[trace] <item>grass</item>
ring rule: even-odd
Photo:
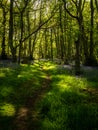
[[[42,126],[42,130],[44,129],[47,130],[97,130],[98,128],[97,121],[98,123],[98,78],[97,80],[98,74],[98,70],[94,70],[90,71],[86,70],[82,72],[84,73],[79,77],[74,76],[76,75],[72,75],[70,71],[66,69],[62,69],[62,67],[57,67],[57,66],[52,64],[52,66],[50,65],[47,70],[50,74],[52,78],[52,82],[51,84],[52,88],[51,91],[49,91],[41,103],[41,108],[40,110],[41,114]]]
[[[13,130],[13,127],[15,126],[12,126],[14,118],[16,117],[18,110],[25,106],[26,102],[27,102],[28,98],[32,97],[33,94],[34,96],[35,91],[41,89],[41,85],[45,77],[46,76],[44,72],[42,72],[38,64],[37,64],[30,66],[26,65],[22,65],[15,67],[1,67],[0,70],[0,130]]]
[[[98,120],[98,78],[97,80],[98,75],[98,71],[97,69],[87,70],[83,70],[83,74],[82,75],[78,77],[74,75],[71,71],[62,67],[52,63],[53,62],[40,62],[39,64],[35,64],[30,66],[26,65],[21,65],[17,67],[13,68],[8,67],[4,68],[0,68],[1,73],[0,74],[0,130],[14,130],[12,123],[18,110],[22,107],[25,106],[25,103],[28,97],[32,97],[32,96],[37,90],[41,89],[44,80],[47,74],[51,77],[51,81],[50,83],[51,89],[47,92],[42,100],[38,102],[36,108],[39,113],[39,118],[40,126],[38,130],[97,130],[98,128],[98,124],[97,126]],[[32,122],[30,119],[30,123],[32,124]]]

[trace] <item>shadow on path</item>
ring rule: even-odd
[[[45,94],[48,90],[49,92],[51,79],[49,75],[47,74],[42,84],[42,85],[41,89],[35,91],[33,95],[28,97],[25,103],[24,107],[20,108],[17,112],[16,117],[14,121],[14,130],[39,130],[40,128],[40,119],[38,109],[37,111],[36,106],[45,95]],[[43,69],[42,71],[44,71]]]

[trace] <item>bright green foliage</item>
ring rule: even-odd
[[[11,130],[14,126],[13,122],[16,114],[18,110],[25,106],[27,101],[27,99],[32,97],[36,91],[41,89],[41,85],[45,77],[45,73],[42,72],[38,64],[32,65],[34,66],[22,65],[18,66],[20,65],[15,64],[13,68],[11,67],[6,67],[0,68],[0,130]]]
[[[77,76],[73,75],[73,70],[66,68],[65,68],[61,65],[57,65],[51,62],[38,62],[40,63],[36,63],[33,65],[19,65],[12,68],[13,67],[0,68],[0,122],[0,128],[4,130],[9,130],[13,129],[14,130],[13,125],[12,123],[17,113],[21,108],[25,107],[25,104],[28,98],[32,97],[35,93],[41,89],[43,85],[43,81],[44,81],[47,75],[49,75],[51,79],[49,86],[50,88],[48,92],[44,93],[43,99],[38,101],[36,108],[37,113],[39,113],[38,116],[38,121],[34,123],[37,124],[39,130],[87,130],[85,129],[93,130],[97,130],[98,128],[97,121],[98,123],[98,104],[97,106],[98,100],[98,79],[97,81],[98,74],[98,70],[95,68],[83,68],[83,73],[81,76]],[[32,128],[33,123],[31,118],[27,120]],[[28,110],[33,112],[33,110],[28,107]],[[32,104],[30,107],[32,108]]]
[[[52,88],[51,91],[49,91],[41,103],[41,110],[42,129],[49,130],[84,130],[88,129],[91,130],[93,129],[94,130],[98,129],[97,123],[98,121],[98,104],[97,106],[98,100],[98,79],[97,81],[98,74],[98,70],[85,70],[82,76],[80,77],[76,77],[70,73],[70,70],[67,70],[63,68],[60,68],[60,65],[58,68],[52,64],[52,68],[51,65],[48,70],[51,75],[52,79],[52,83],[51,84]]]

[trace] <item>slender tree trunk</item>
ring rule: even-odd
[[[60,25],[59,23],[60,27],[60,41],[61,53],[61,59],[64,59],[64,38],[63,33],[64,35],[63,31],[63,27],[62,18],[63,20],[62,13],[62,6],[59,6],[59,15],[60,15],[59,19]]]
[[[45,39],[45,43],[44,54],[44,58],[47,58],[48,44],[47,35],[47,33],[48,32],[46,28],[44,32]]]
[[[40,39],[39,46],[39,57],[38,55],[39,61],[41,57],[43,60],[44,56],[43,51],[44,53],[43,49],[42,40],[44,36],[43,33]],[[40,31],[39,33],[39,38],[40,36]]]
[[[20,17],[20,30],[21,28],[20,33],[20,38],[19,45],[19,49],[18,62],[20,64],[21,57],[22,45],[23,33],[23,12],[21,12]]]
[[[77,41],[75,41],[76,50],[75,61],[75,74],[78,75],[80,74],[80,36],[79,36]]]
[[[95,2],[97,13],[97,18],[98,16],[98,0],[95,0]],[[98,34],[98,18],[96,22],[97,26],[96,24],[97,32]]]
[[[64,40],[64,63],[67,64],[68,64],[69,57],[68,59],[69,55],[70,56],[69,54],[68,56],[67,58],[67,56],[68,52],[67,45],[67,28],[66,30],[67,26],[67,22],[64,21],[67,21],[67,14],[65,10],[64,14],[64,18],[63,22],[64,26],[63,34]],[[71,48],[69,41],[68,43]]]
[[[6,13],[5,8],[2,8],[3,12],[3,33],[2,46],[1,58],[3,59],[7,59],[7,55],[5,51],[5,39],[6,35],[5,37],[6,25]]]
[[[90,4],[91,12],[91,24],[90,37],[90,57],[93,57],[94,45],[94,44],[93,41],[94,43],[93,38],[93,34],[94,20],[94,11],[93,0],[90,0]]]
[[[53,61],[53,43],[52,34],[53,36],[52,32],[53,32],[51,27],[51,35],[50,39],[51,47],[51,58]]]
[[[9,25],[9,45],[11,50],[12,56],[13,63],[14,62],[16,62],[16,49],[13,45],[13,6],[14,0],[10,0],[10,12]]]
[[[67,45],[66,44],[67,48],[66,52],[67,50],[66,54],[67,52],[66,56],[65,60],[66,58],[65,63],[67,64],[72,63],[73,59],[73,55],[72,54],[73,48],[71,42],[72,44],[72,37],[73,36],[69,35],[70,33],[71,35],[72,31],[70,27],[72,25],[69,24],[68,28],[70,29],[68,33],[68,35],[68,37],[66,34],[66,36],[68,40]],[[74,53],[73,52],[73,54],[74,54]]]
[[[90,0],[90,4],[91,14],[91,26],[90,30],[91,28],[90,33],[90,50],[89,61],[89,65],[94,65],[96,61],[95,62],[94,53],[94,42],[93,35],[94,21],[94,4],[93,6],[94,3],[93,2],[95,1],[91,0]]]
[[[60,52],[59,43],[59,38],[58,31],[59,33],[58,28],[57,28],[55,29],[54,30],[55,39],[56,47],[56,57],[59,58],[60,57],[60,53],[59,55]]]
[[[32,47],[31,56],[32,54],[32,59],[34,59],[34,54],[36,42],[37,36],[37,31],[34,35],[32,43],[33,43]]]
[[[27,13],[27,20],[28,30],[28,34],[29,36],[31,32],[30,25],[30,14],[28,10]],[[31,37],[27,40],[29,40],[29,58],[32,59],[33,59],[32,54],[32,48],[31,41]]]
[[[83,39],[83,19],[82,12],[81,7],[82,9],[81,5],[82,7],[82,0],[80,0],[78,5],[77,8],[77,12],[78,16],[76,20],[77,20],[79,29],[78,40],[75,42],[76,46],[76,52],[75,65],[75,74],[78,75],[81,73],[80,68],[80,46],[82,45],[83,41],[82,37]]]
[[[89,54],[88,49],[88,43],[87,39],[88,39],[86,36],[84,28],[84,24],[82,11],[83,11],[81,6],[82,4],[82,0],[80,0],[80,3],[77,11],[78,11],[79,16],[77,20],[79,28],[79,36],[80,34],[79,38],[80,36],[79,40],[80,38],[79,44],[80,42],[80,49],[83,45],[84,57],[84,63],[86,64],[88,61]],[[80,53],[81,54],[82,50]],[[81,57],[81,55],[79,56]]]

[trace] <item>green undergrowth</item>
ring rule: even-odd
[[[52,89],[47,93],[45,97],[39,105],[40,110],[41,122],[42,124],[41,129],[44,130],[44,129],[47,130],[97,130],[98,128],[98,82],[98,70],[84,70],[81,76],[76,76],[68,69],[63,68],[62,66],[58,66],[50,63],[47,63],[45,67],[45,69],[51,76],[52,81],[51,82]]]
[[[57,65],[51,62],[38,62],[40,63],[36,63],[33,65],[23,65],[12,67],[1,67],[0,70],[0,130],[14,130],[14,126],[12,124],[15,117],[19,109],[24,107],[26,102],[27,102],[28,97],[32,97],[32,95],[37,92],[36,91],[40,90],[47,75],[52,79],[48,82],[50,87],[49,91],[45,93],[43,99],[39,101],[36,107],[37,110],[39,114],[36,124],[36,126],[38,122],[39,128],[38,126],[37,130],[97,130],[98,128],[98,74],[98,70],[96,69],[87,70],[89,69],[81,70],[83,71],[82,75],[78,76],[75,76],[71,69],[65,68],[61,65]],[[32,126],[32,121],[30,118],[30,123]]]
[[[12,126],[13,122],[14,119],[17,114],[17,113],[22,107],[26,107],[25,105],[28,99],[32,97],[37,90],[41,89],[42,86],[41,85],[43,81],[45,78],[46,74],[42,71],[40,66],[38,65],[40,64],[36,64],[32,65],[18,65],[14,67],[2,67],[0,69],[0,130],[13,130]],[[14,64],[12,65],[14,66]]]

